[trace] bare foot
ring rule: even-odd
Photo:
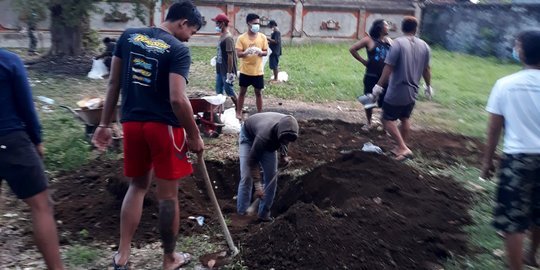
[[[395,156],[396,154],[395,160],[400,161],[404,161],[408,159],[412,159],[414,157],[413,152],[409,149],[405,150],[399,150],[395,152]]]
[[[237,111],[236,116],[236,118],[241,121],[243,120],[243,114],[242,113],[238,113]]]
[[[170,255],[164,255],[163,268],[165,270],[175,270],[190,263],[192,257],[189,253],[185,253],[179,252],[173,254],[174,259],[173,257],[172,259]]]

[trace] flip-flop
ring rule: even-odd
[[[192,258],[191,254],[182,252],[177,252],[178,255],[182,256],[183,260],[183,263],[176,268],[174,269],[179,269],[187,265],[191,262]]]
[[[414,155],[411,153],[403,155],[397,155],[395,158],[395,160],[400,162],[404,162],[408,160],[414,159]]]
[[[117,251],[113,256],[112,261],[113,269],[116,270],[129,270],[128,262],[126,262],[126,264],[121,266],[121,265],[116,264],[115,258],[118,253]]]

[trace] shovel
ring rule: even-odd
[[[258,207],[260,202],[260,198],[256,198],[252,203],[247,209],[246,211],[247,215],[253,216],[255,214],[256,210]],[[268,187],[272,185],[277,179],[279,174],[288,166],[285,166],[277,171],[276,173],[269,183],[265,187],[263,190],[263,194],[267,191]]]
[[[221,266],[227,264],[231,262],[231,257],[236,256],[239,252],[233,241],[227,226],[212,186],[211,180],[210,180],[203,156],[202,154],[198,154],[198,163],[202,172],[205,182],[208,193],[213,205],[224,235],[226,239],[230,252],[223,251],[207,254],[201,256],[200,260],[203,265],[212,268]]]

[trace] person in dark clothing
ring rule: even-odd
[[[375,20],[372,25],[369,32],[369,36],[363,38],[352,46],[349,50],[352,56],[366,67],[366,69],[363,81],[364,85],[364,94],[369,94],[378,81],[385,65],[384,61],[391,45],[391,40],[388,36],[388,23],[383,20]],[[366,130],[370,130],[372,123],[372,108],[365,108],[365,111],[367,120],[367,124],[364,126]],[[367,52],[368,59],[365,59],[359,55],[358,50],[365,48]],[[382,106],[383,95],[382,93],[378,106]]]
[[[293,142],[297,139],[299,131],[299,127],[295,118],[291,116],[273,112],[256,113],[249,117],[244,123],[241,129],[239,137],[239,153],[241,177],[238,190],[237,203],[237,212],[241,215],[245,215],[252,198],[252,190],[253,184],[255,185],[256,195],[262,199],[258,210],[258,218],[262,221],[272,221],[270,210],[273,202],[277,187],[277,180],[272,181],[277,173],[278,164],[277,153],[279,149],[282,164],[286,164],[290,163],[290,159],[287,155],[288,146],[289,142]],[[263,182],[261,183],[260,167],[263,172]]]
[[[59,252],[59,242],[56,225],[53,214],[53,210],[49,200],[48,180],[45,174],[42,160],[44,153],[41,134],[41,127],[35,110],[31,91],[22,61],[16,54],[0,49],[0,185],[2,179],[6,181],[15,195],[30,206],[32,218],[34,237],[37,247],[43,256],[48,269],[60,270],[64,269]]]
[[[188,253],[175,252],[179,228],[178,181],[191,174],[193,170],[187,154],[188,150],[194,153],[202,153],[204,146],[199,130],[194,120],[192,107],[186,93],[189,71],[192,60],[190,49],[185,43],[199,30],[203,23],[201,14],[191,1],[186,0],[181,2],[176,2],[170,6],[165,21],[158,27],[136,28],[126,29],[118,41],[114,52],[106,100],[100,123],[94,134],[92,142],[102,151],[112,142],[112,134],[110,125],[121,90],[122,99],[121,114],[122,118],[124,154],[124,174],[132,180],[122,205],[120,229],[120,242],[117,253],[113,258],[113,269],[126,269],[131,251],[131,241],[139,224],[142,212],[144,198],[154,178],[156,183],[156,195],[159,202],[159,225],[163,251],[163,270],[177,269],[189,263],[192,256]]]
[[[223,94],[224,91],[228,95],[236,107],[237,105],[237,97],[234,91],[234,82],[237,72],[237,58],[234,39],[229,31],[229,18],[223,13],[218,15],[212,19],[216,24],[216,29],[221,35],[217,48],[216,61],[216,94]]]
[[[269,57],[269,67],[273,72],[274,76],[273,81],[276,82],[278,81],[279,65],[279,59],[282,53],[282,49],[281,34],[277,26],[276,21],[272,20],[268,22],[268,26],[272,28],[272,32],[271,36],[267,38],[269,43],[269,46],[272,52]]]
[[[106,37],[102,40],[105,46],[105,51],[101,54],[95,57],[95,59],[99,59],[103,58],[104,62],[104,63],[109,70],[110,70],[113,53],[116,45],[116,40],[112,38]]]

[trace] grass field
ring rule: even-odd
[[[489,58],[483,58],[445,51],[434,47],[432,57],[432,84],[435,89],[435,97],[433,102],[426,102],[421,98],[418,107],[419,114],[413,116],[413,121],[426,128],[440,129],[481,138],[485,137],[487,114],[484,109],[491,88],[497,79],[520,70],[518,65]],[[265,94],[276,97],[321,103],[338,100],[354,100],[356,96],[363,92],[362,79],[364,68],[350,56],[347,45],[320,45],[286,47],[280,61],[281,69],[290,75],[287,83],[266,86]],[[475,200],[477,205],[470,211],[476,224],[467,228],[471,245],[477,253],[464,257],[457,257],[447,263],[446,269],[480,269],[484,270],[503,269],[502,260],[492,254],[494,249],[502,249],[502,243],[489,225],[493,192],[495,187],[494,182],[482,182],[477,179],[478,169],[457,164],[443,172],[465,183],[474,183],[485,188],[485,192],[478,195]],[[41,115],[44,127],[48,155],[46,161],[49,170],[72,169],[87,161],[89,154],[89,146],[78,125],[68,113],[58,111]],[[54,99],[61,103],[72,105],[90,91],[97,94],[105,92],[105,81],[92,81],[85,78],[65,78],[31,73],[34,95],[43,95]],[[213,89],[214,81],[214,71],[208,62],[215,53],[215,48],[192,47],[193,61],[189,87],[193,89]]]

